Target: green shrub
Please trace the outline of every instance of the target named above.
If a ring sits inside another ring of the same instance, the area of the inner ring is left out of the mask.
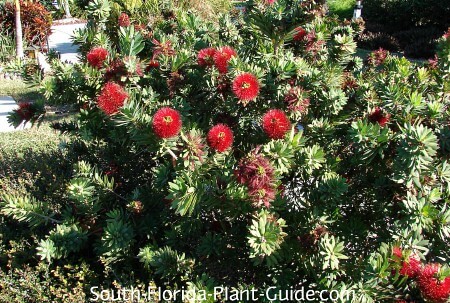
[[[52,73],[43,79],[40,84],[40,91],[44,96],[46,100],[46,104],[53,106],[59,105],[76,104],[79,102],[78,98],[77,91],[82,90],[85,85],[86,80],[79,77],[76,78],[78,82],[73,81],[75,73],[77,73],[78,67],[68,63],[63,63],[58,59],[54,59],[52,62]]]
[[[360,25],[355,22],[342,23],[324,16],[323,1],[256,1],[247,4],[245,12],[221,15],[216,23],[205,21],[193,13],[180,10],[162,11],[162,18],[152,24],[151,33],[137,26],[133,15],[113,16],[108,0],[96,0],[90,3],[88,30],[76,39],[83,49],[83,63],[67,72],[67,81],[74,85],[80,109],[75,125],[60,125],[74,135],[71,159],[77,159],[62,199],[42,198],[32,193],[4,193],[0,199],[0,212],[5,218],[38,230],[34,254],[53,269],[61,265],[87,263],[102,280],[102,287],[115,288],[115,279],[135,284],[154,282],[164,289],[201,289],[208,293],[216,286],[264,290],[270,286],[285,289],[302,285],[320,290],[354,291],[354,298],[340,302],[389,302],[400,300],[442,302],[450,296],[446,286],[450,281],[447,264],[450,259],[448,250],[450,179],[448,127],[449,103],[450,33],[440,39],[437,59],[426,66],[417,66],[406,59],[390,56],[384,49],[374,52],[364,61],[354,56]],[[442,293],[440,299],[426,287],[431,284]],[[410,275],[409,263],[417,265]]]

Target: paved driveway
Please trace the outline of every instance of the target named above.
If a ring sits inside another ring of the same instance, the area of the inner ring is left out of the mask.
[[[61,55],[61,61],[67,61],[73,63],[78,62],[77,51],[78,53],[78,47],[73,45],[72,46],[71,37],[76,29],[83,28],[86,24],[68,24],[66,25],[58,25],[52,26],[52,33],[49,38],[49,48],[57,50]]]

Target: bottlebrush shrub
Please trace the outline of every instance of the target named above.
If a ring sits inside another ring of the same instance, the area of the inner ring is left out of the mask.
[[[448,275],[450,216],[449,206],[450,186],[450,130],[448,125],[449,87],[449,38],[444,36],[440,41],[436,64],[418,67],[406,59],[380,53],[374,54],[372,65],[354,56],[356,45],[353,40],[359,24],[342,24],[322,16],[322,8],[313,1],[278,1],[273,3],[257,2],[246,6],[246,13],[238,16],[221,16],[218,28],[188,12],[176,11],[172,16],[173,27],[162,21],[154,25],[152,38],[131,27],[120,27],[117,33],[107,33],[99,11],[91,17],[100,34],[87,42],[86,54],[95,43],[111,52],[101,68],[94,68],[86,62],[75,68],[72,77],[79,88],[77,97],[81,110],[73,133],[79,160],[67,188],[67,199],[55,210],[32,196],[2,195],[1,210],[3,214],[48,231],[40,240],[37,250],[40,257],[51,264],[74,262],[80,258],[105,272],[105,280],[132,271],[140,281],[154,279],[159,286],[173,288],[194,287],[206,290],[219,285],[263,288],[274,285],[282,289],[304,285],[326,290],[354,290],[354,302],[392,302],[398,299],[421,301],[434,297],[404,270],[400,273],[402,262],[440,263],[440,269],[430,280],[437,286]],[[104,112],[101,98],[106,84],[112,82],[127,94],[112,116]],[[218,65],[211,49],[222,51],[232,49],[234,53]],[[239,91],[250,89],[251,101],[242,104]],[[402,258],[393,256],[393,247],[402,247]],[[299,27],[306,31],[302,39],[294,39]],[[236,88],[233,83],[243,75],[247,78]],[[110,71],[119,65],[120,78]],[[104,46],[97,37],[107,36]]]
[[[29,122],[33,124],[41,118],[42,118],[45,113],[43,104],[40,100],[39,102],[33,102],[35,103],[27,102],[22,102],[18,104],[18,108],[13,110],[11,114],[7,117],[8,123],[12,125],[16,128],[23,123],[25,124]]]
[[[51,14],[42,4],[37,1],[20,1],[21,13],[21,19],[24,38],[31,44],[38,45],[42,48],[46,47],[47,39],[51,32],[52,19]],[[6,1],[0,8],[0,23],[7,32],[10,35],[14,36],[15,20],[15,6],[13,1]]]

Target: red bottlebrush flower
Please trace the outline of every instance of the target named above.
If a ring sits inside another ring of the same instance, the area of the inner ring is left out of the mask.
[[[105,49],[101,47],[98,47],[91,49],[88,53],[86,57],[89,65],[98,69],[100,69],[103,65],[108,56],[108,51]]]
[[[219,71],[219,73],[227,73],[228,69],[228,63],[231,58],[237,56],[237,54],[234,49],[228,46],[224,46],[224,47],[219,48],[214,55],[214,63],[216,67]]]
[[[261,155],[256,153],[252,153],[251,155],[247,157],[240,160],[235,175],[239,183],[244,184],[251,188],[261,188],[269,184],[273,184],[274,173],[274,169],[268,159]]]
[[[400,275],[407,276],[411,278],[415,278],[420,272],[422,265],[419,258],[418,257],[413,255],[409,257],[409,260],[407,260],[403,261],[402,266],[403,267],[399,270]]]
[[[247,102],[253,100],[258,96],[259,92],[259,83],[257,77],[250,73],[242,73],[235,78],[232,85],[232,89],[235,95],[246,105]]]
[[[380,48],[377,50],[372,52],[367,59],[368,64],[373,66],[377,66],[383,64],[386,60],[387,57],[389,53],[385,50],[381,48]]]
[[[269,110],[262,118],[262,126],[264,131],[270,139],[282,139],[289,130],[291,126],[291,124],[288,118],[284,112],[278,109]]]
[[[218,124],[214,126],[213,126],[208,133],[207,137],[208,145],[215,150],[219,152],[222,152],[226,150],[232,145],[233,141],[233,133],[232,131],[227,125],[223,124]]]
[[[128,95],[125,91],[121,86],[117,84],[112,82],[108,82],[103,88],[100,94],[97,99],[97,103],[99,108],[108,115],[111,115],[117,112],[120,107],[122,107],[125,101],[128,97]]]
[[[158,61],[154,60],[150,60],[146,68],[146,71],[150,71],[150,70],[159,68],[160,65]]]
[[[244,184],[248,187],[250,196],[255,206],[260,207],[263,205],[269,208],[271,200],[272,202],[275,198],[275,194],[276,192],[274,183],[274,169],[269,160],[256,152],[253,152],[247,157],[240,160],[237,168],[234,173],[239,183]]]
[[[288,94],[286,94],[285,99],[285,101],[288,105],[288,109],[291,111],[296,112],[300,114],[304,114],[307,113],[308,107],[310,103],[310,99],[306,97],[306,91],[304,90],[300,87],[294,87],[289,90]]]
[[[154,44],[153,51],[153,55],[152,59],[154,60],[156,58],[161,55],[169,56],[173,56],[176,53],[172,46],[172,42],[170,41],[160,42],[155,39],[153,39],[152,42]]]
[[[275,0],[265,0],[264,4],[265,3],[267,5],[272,5],[277,1]]]
[[[152,125],[154,131],[156,135],[160,138],[169,138],[177,136],[181,129],[182,124],[181,117],[180,113],[176,110],[168,107],[163,107],[156,112],[153,118]]]
[[[264,205],[267,208],[271,207],[270,206],[270,202],[274,200],[275,198],[275,191],[273,187],[269,186],[263,186],[265,187],[257,188],[249,188],[249,195],[251,198],[255,207],[260,207]]]
[[[127,27],[131,24],[129,16],[125,13],[121,13],[121,14],[118,19],[118,22],[119,26],[123,27]]]
[[[396,246],[397,247],[393,247],[393,250],[392,255],[398,258],[398,259],[402,259],[403,257],[403,253],[401,248]]]
[[[315,55],[322,49],[322,46],[326,43],[322,40],[318,40],[317,36],[315,32],[316,31],[311,31],[305,36],[304,40],[306,40],[306,51]]]
[[[369,116],[368,118],[370,122],[374,123],[378,123],[381,127],[387,126],[386,125],[390,120],[390,114],[384,114],[382,110],[381,109],[377,107]]]
[[[435,53],[435,56],[431,59],[428,60],[429,67],[434,70],[435,69],[437,69],[438,65],[438,61],[439,61],[438,57]]]
[[[346,72],[345,74],[344,72],[344,81],[341,86],[341,88],[345,91],[351,91],[357,89],[359,86],[356,80],[351,74]]]
[[[304,39],[306,37],[307,33],[305,29],[301,27],[298,27],[294,29],[295,33],[293,37],[294,41],[300,41]]]
[[[22,102],[20,103],[19,104],[19,108],[14,110],[21,118],[23,120],[27,122],[34,116],[35,112],[35,111],[33,108],[31,103],[27,102]]]
[[[199,66],[205,67],[209,67],[213,66],[214,62],[214,56],[216,52],[216,49],[212,48],[205,48],[201,50],[200,50],[197,56],[197,61]]]
[[[426,264],[417,277],[417,284],[424,298],[433,303],[443,303],[447,302],[450,296],[450,277],[447,277],[443,280],[441,280],[437,277],[440,267],[438,264]]]

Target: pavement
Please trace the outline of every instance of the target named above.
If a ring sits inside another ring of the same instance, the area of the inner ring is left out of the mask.
[[[74,34],[75,30],[85,27],[85,24],[72,24],[56,25],[52,26],[52,33],[49,37],[49,48],[58,51],[61,55],[61,61],[64,62],[76,63],[79,61],[78,54],[78,47],[72,44],[71,39],[72,35]]]
[[[16,102],[12,97],[8,96],[0,96],[0,132],[6,132],[25,129],[31,127],[30,123],[28,123],[24,126],[25,125],[21,125],[17,128],[16,129],[8,123],[7,118],[8,114],[13,110],[17,108],[18,108],[18,106]]]

